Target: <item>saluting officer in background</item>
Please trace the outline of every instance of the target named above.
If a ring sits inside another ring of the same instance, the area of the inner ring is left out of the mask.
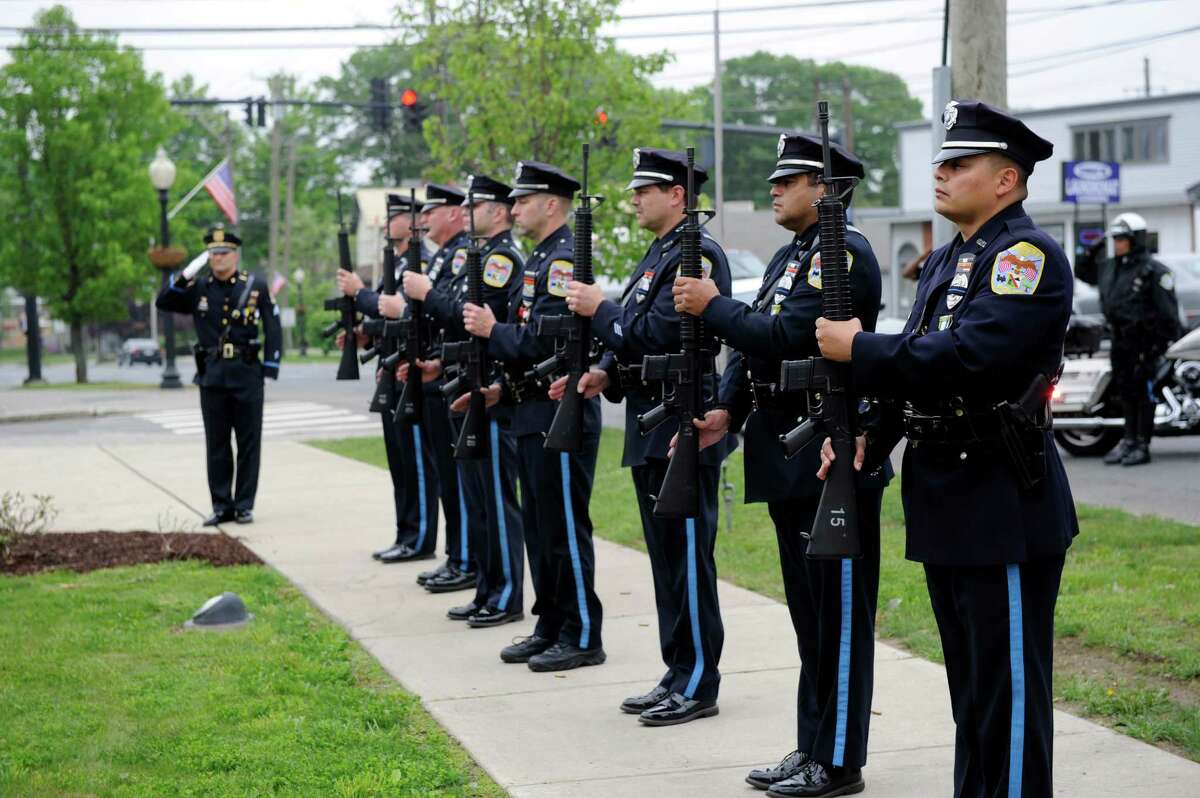
[[[489,339],[489,354],[503,362],[502,388],[505,401],[514,403],[513,432],[517,438],[524,529],[535,596],[532,612],[539,618],[531,635],[515,641],[499,653],[505,663],[526,663],[532,671],[549,672],[602,664],[606,658],[601,635],[603,610],[594,586],[595,567],[589,506],[600,433],[600,412],[598,399],[585,403],[583,447],[579,454],[547,450],[544,445],[557,405],[546,397],[544,385],[527,376],[531,367],[554,353],[554,340],[538,336],[538,321],[542,316],[566,314],[566,286],[573,273],[574,236],[567,223],[573,195],[581,187],[578,181],[553,165],[532,161],[518,162],[513,187],[514,217],[519,230],[534,243],[517,292],[512,293],[506,323],[498,323],[491,307],[464,306],[464,323],[469,332]]]
[[[815,202],[824,194],[822,141],[806,135],[780,136],[775,169],[769,178],[775,221],[795,235],[771,260],[753,306],[719,295],[714,281],[677,277],[674,292],[677,309],[702,317],[708,328],[734,349],[724,373],[717,407],[706,414],[701,434],[702,447],[744,426],[746,502],[766,502],[776,529],[784,587],[801,658],[797,706],[797,745],[776,767],[752,770],[746,781],[774,796],[823,796],[854,792],[862,786],[861,768],[865,764],[873,685],[874,625],[879,579],[879,517],[883,489],[890,475],[890,463],[870,474],[860,474],[856,486],[862,557],[837,560],[810,559],[804,555],[824,484],[816,477],[820,446],[810,445],[790,460],[785,459],[779,437],[790,431],[807,411],[805,394],[776,391],[782,360],[818,356],[814,327],[822,308],[820,241]],[[880,307],[881,281],[878,263],[868,241],[854,226],[847,226],[846,243],[854,311],[867,330],[873,330]],[[864,166],[854,155],[835,145],[830,148],[834,178],[864,178]]]
[[[567,289],[568,305],[573,311],[593,318],[592,333],[607,348],[598,365],[581,378],[578,389],[590,396],[603,392],[613,402],[625,401],[626,415],[623,466],[630,466],[653,574],[662,658],[668,669],[650,693],[625,699],[620,708],[649,726],[673,725],[716,714],[720,677],[718,667],[724,636],[718,601],[714,549],[718,518],[717,506],[720,463],[735,444],[731,435],[701,453],[700,479],[702,517],[682,520],[657,518],[652,509],[667,470],[669,444],[679,425],[670,419],[643,437],[636,418],[661,402],[661,385],[644,383],[640,376],[643,357],[681,351],[680,322],[670,290],[681,260],[680,234],[685,221],[687,169],[683,152],[643,148],[634,150],[634,174],[629,186],[638,224],[657,237],[631,275],[620,304],[605,299],[600,285],[571,282]],[[731,280],[725,253],[706,231],[701,232],[702,269],[713,279],[722,295],[729,296]],[[697,167],[694,186],[698,192],[708,175]],[[715,399],[716,377],[709,377],[705,395]],[[555,381],[555,394],[560,396],[567,379]],[[715,350],[720,344],[704,342]]]
[[[1052,796],[1052,684],[1053,618],[1065,553],[1078,529],[1070,488],[1050,431],[1047,405],[1052,382],[1060,366],[1073,289],[1071,266],[1058,244],[1023,211],[1027,180],[1037,162],[1051,157],[1053,147],[1013,116],[978,101],[951,101],[942,115],[947,134],[935,164],[935,210],[956,224],[959,234],[930,255],[919,281],[912,314],[900,335],[863,332],[860,321],[818,321],[817,341],[825,358],[850,362],[855,391],[894,401],[878,427],[868,429],[867,469],[883,461],[902,434],[909,439],[901,473],[909,558],[922,563],[941,639],[956,728],[954,796]],[[833,458],[826,440],[822,459]]]
[[[193,315],[198,341],[195,350],[197,370],[193,381],[199,386],[207,454],[207,472],[213,513],[203,524],[211,527],[223,522],[251,523],[260,467],[264,376],[277,380],[282,352],[282,335],[278,310],[264,281],[238,269],[241,240],[236,233],[218,225],[210,229],[203,238],[207,250],[191,262],[175,280],[159,293],[155,306],[160,310]],[[237,436],[236,482],[231,439],[231,432]],[[210,267],[211,275],[197,276],[206,262]],[[258,338],[261,325],[263,341]]]
[[[507,407],[489,407],[487,458],[480,460],[456,460],[470,521],[468,531],[476,576],[473,600],[448,610],[448,618],[467,621],[470,627],[492,626],[523,619],[524,549],[522,523],[516,488],[517,446],[510,430],[511,414]],[[512,236],[510,187],[486,176],[470,176],[464,209],[473,217],[475,234],[482,239],[483,300],[501,318],[506,318],[511,289],[518,283],[522,255]],[[428,275],[404,273],[403,290],[410,299],[424,302],[424,310],[443,327],[445,341],[468,341],[469,335],[462,323],[463,306],[467,303],[468,269],[455,263],[451,280],[436,288]],[[424,584],[429,591],[438,593],[444,584],[456,587],[457,574],[431,575]],[[451,405],[453,427],[457,435],[462,426],[469,392]],[[484,395],[493,404],[499,393],[498,387]]]
[[[389,546],[372,553],[372,558],[388,563],[411,559],[414,552],[429,554],[436,548],[436,531],[438,523],[437,492],[437,478],[426,479],[416,460],[415,437],[397,428],[390,411],[396,402],[394,395],[381,415],[382,427],[388,466],[393,486],[393,498],[396,514],[396,528],[394,542]],[[375,290],[368,289],[356,273],[340,269],[335,273],[339,290],[354,300],[356,309],[366,317],[399,319],[406,305],[403,296],[384,294],[382,277]],[[387,235],[395,254],[396,286],[406,265],[407,249],[412,234],[410,197],[390,193],[387,197]],[[422,241],[422,269],[426,268],[430,253],[427,242]],[[339,350],[344,344],[344,333],[339,331],[337,342]],[[423,487],[426,496],[419,495]],[[367,344],[364,338],[359,345]]]

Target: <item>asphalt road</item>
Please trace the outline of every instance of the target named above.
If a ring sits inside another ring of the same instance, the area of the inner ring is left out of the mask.
[[[78,391],[25,391],[18,388],[26,372],[22,365],[0,364],[0,415],[32,407],[36,412],[74,412],[97,404],[110,413],[103,416],[0,424],[0,443],[16,446],[57,445],[70,440],[86,443],[142,442],[166,435],[190,435],[202,447],[196,389],[190,386],[193,365],[181,359],[179,366],[186,387],[183,391],[129,390],[97,393]],[[1105,466],[1100,459],[1063,456],[1076,501],[1124,509],[1138,514],[1155,514],[1200,525],[1200,436],[1154,440],[1152,464],[1138,467]],[[307,438],[375,434],[379,428],[378,417],[366,412],[372,389],[364,367],[362,381],[335,381],[335,363],[285,363],[278,382],[268,381],[266,388],[268,437]],[[92,381],[142,382],[153,386],[160,381],[161,369],[147,366],[119,367],[114,364],[92,365],[88,374]],[[44,368],[44,376],[54,384],[73,380],[73,365],[58,364]],[[604,402],[604,424],[620,428],[624,423],[623,408]],[[15,465],[4,461],[0,454],[0,473]]]

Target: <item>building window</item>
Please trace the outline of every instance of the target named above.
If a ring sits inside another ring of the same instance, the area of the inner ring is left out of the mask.
[[[1073,154],[1075,160],[1096,160],[1135,164],[1140,163],[1162,163],[1168,161],[1168,117],[1096,125],[1073,127]]]

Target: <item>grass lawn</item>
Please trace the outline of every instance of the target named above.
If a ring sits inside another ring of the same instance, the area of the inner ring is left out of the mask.
[[[1200,762],[1200,528],[1152,517],[1139,517],[1117,510],[1080,506],[1081,534],[1069,551],[1056,613],[1056,696],[1062,708],[1100,720],[1130,735],[1164,746]],[[903,519],[897,480],[888,490],[883,503],[881,575],[877,635],[926,658],[941,662],[940,643],[920,566],[904,559]],[[716,549],[719,576],[741,586],[784,601],[775,535],[765,504],[743,505],[741,453],[732,454],[727,471],[735,492],[733,534],[726,532],[724,509]],[[620,465],[622,440],[618,430],[604,429],[590,508],[598,536],[641,550],[645,549],[630,476]],[[313,442],[319,448],[387,468],[382,438],[374,437]]]
[[[33,383],[22,385],[20,390],[34,390],[45,391],[49,390],[94,391],[119,391],[158,390],[160,386],[157,382],[107,381],[96,381],[84,383],[78,383],[73,381],[60,383]]]
[[[415,697],[402,690],[344,631],[321,616],[294,587],[272,570],[259,566],[216,569],[206,564],[189,562],[111,569],[84,574],[62,571],[0,580],[0,796],[501,796],[505,795],[432,720]],[[225,590],[239,592],[256,617],[247,628],[226,632],[184,631],[179,624],[208,598]]]
[[[24,365],[27,361],[27,355],[25,347],[18,348],[0,349],[0,364],[15,364]],[[47,365],[67,363],[74,363],[74,356],[69,353],[49,353],[43,352],[41,358],[42,364]]]

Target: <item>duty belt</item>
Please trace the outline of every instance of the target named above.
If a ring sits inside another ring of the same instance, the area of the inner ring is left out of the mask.
[[[751,380],[749,385],[752,405],[756,411],[795,415],[800,414],[804,409],[804,394],[798,393],[782,395],[777,392],[775,383]]]
[[[962,399],[953,399],[944,407],[931,412],[916,408],[910,403],[905,406],[903,414],[906,437],[913,443],[966,444],[987,441],[995,441],[1001,437],[1001,420],[999,411],[969,412]]]

